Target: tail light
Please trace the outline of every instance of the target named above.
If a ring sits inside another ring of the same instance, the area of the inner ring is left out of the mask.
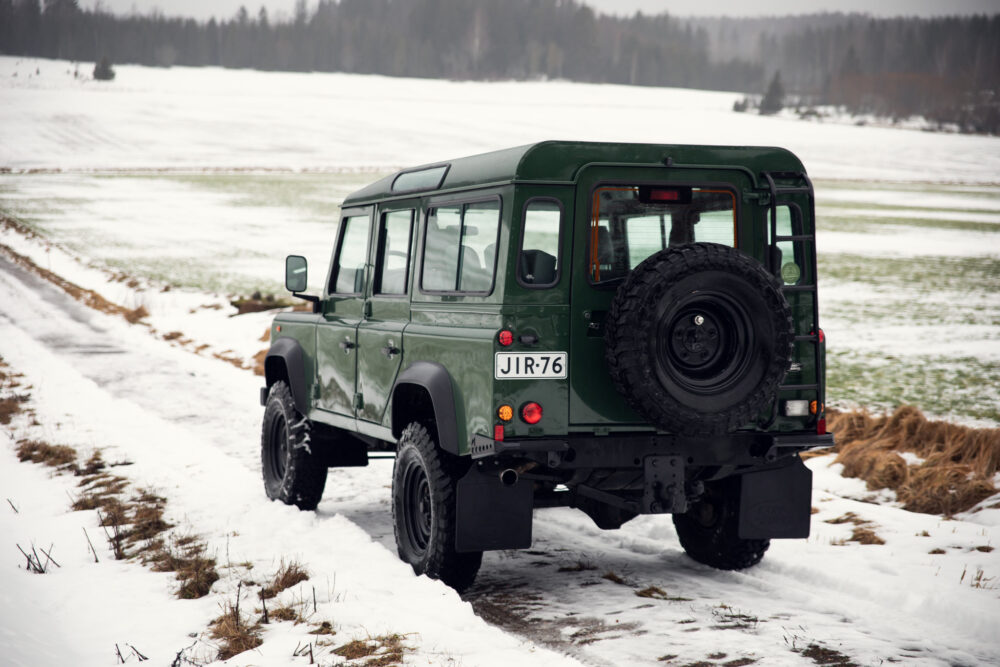
[[[537,402],[530,402],[521,407],[521,416],[522,420],[529,424],[536,424],[542,419],[542,408]]]

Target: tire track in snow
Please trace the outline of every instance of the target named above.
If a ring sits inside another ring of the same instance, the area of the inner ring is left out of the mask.
[[[695,661],[722,652],[733,658],[760,659],[765,664],[810,664],[791,650],[819,641],[865,664],[893,658],[917,665],[994,665],[1000,654],[988,641],[997,617],[995,592],[965,590],[942,605],[947,613],[927,614],[934,587],[891,576],[891,555],[883,548],[834,547],[818,538],[805,542],[776,542],[760,567],[741,573],[716,572],[684,557],[667,517],[640,517],[617,531],[599,531],[586,516],[569,509],[537,511],[533,550],[487,553],[478,583],[464,597],[494,622],[534,642],[550,645],[591,664],[656,664],[663,654]],[[238,531],[230,546],[236,552],[258,552],[265,543],[274,559],[286,552],[271,545],[288,545],[318,572],[329,562],[341,587],[360,592],[373,612],[384,597],[416,617],[425,616],[422,600],[446,595],[446,612],[475,625],[468,608],[440,584],[413,576],[396,558],[389,509],[390,461],[375,461],[368,468],[331,470],[325,498],[315,514],[267,502],[261,489],[258,454],[260,408],[255,401],[259,378],[216,361],[201,358],[151,338],[143,329],[86,309],[52,286],[0,257],[0,350],[19,370],[43,374],[42,391],[54,412],[65,414],[97,444],[111,440],[121,454],[137,462],[131,473],[162,488],[195,524],[211,530],[215,540]],[[900,512],[834,498],[835,511]],[[637,597],[636,592],[652,585],[664,591],[668,599]],[[936,528],[938,517],[918,517],[905,526]],[[625,580],[624,586],[601,577],[609,570]],[[559,572],[582,563],[596,569]],[[401,603],[399,589],[407,589],[413,597]],[[370,581],[374,561],[379,582]],[[63,391],[44,391],[54,383]]]

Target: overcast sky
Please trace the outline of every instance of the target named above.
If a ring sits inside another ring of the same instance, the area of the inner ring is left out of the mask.
[[[864,12],[880,16],[916,15],[927,16],[951,14],[1000,13],[1000,3],[995,0],[848,0],[699,0],[584,0],[603,13],[631,14],[638,10],[644,13],[659,13],[665,11],[677,16],[750,16],[798,14],[822,12]],[[199,19],[230,18],[243,4],[252,15],[256,15],[262,5],[266,6],[270,17],[291,16],[296,0],[79,0],[82,7],[92,7],[98,3],[116,13],[149,13],[155,9],[168,16],[189,16]],[[308,0],[309,7],[315,6],[317,0]]]

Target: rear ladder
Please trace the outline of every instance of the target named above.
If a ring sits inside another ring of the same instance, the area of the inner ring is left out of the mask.
[[[815,235],[816,224],[814,191],[812,183],[805,172],[763,172],[770,191],[770,241],[766,259],[767,267],[782,283],[782,292],[803,292],[811,294],[812,314],[812,324],[808,334],[796,334],[794,338],[796,343],[806,341],[812,342],[817,382],[809,384],[781,384],[778,390],[799,391],[815,391],[817,398],[817,419],[825,402],[825,383],[819,380],[825,377],[821,344],[819,323],[818,294],[816,281],[818,274]],[[778,255],[778,242],[808,241],[813,280],[811,284],[785,285],[780,275],[781,265],[774,260]],[[798,233],[792,228],[793,235],[777,235],[777,209],[779,205],[796,204],[786,197],[793,194],[805,194],[808,201],[808,215],[811,222],[810,233]],[[778,180],[784,182],[779,185]]]

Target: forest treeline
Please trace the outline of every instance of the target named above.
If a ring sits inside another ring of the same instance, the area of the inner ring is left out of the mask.
[[[151,14],[114,15],[99,9],[82,9],[75,0],[0,0],[0,53],[96,62],[107,56],[114,63],[232,67],[292,71],[333,71],[420,77],[487,80],[552,78],[651,86],[672,86],[760,93],[778,71],[786,91],[807,104],[839,104],[853,111],[900,117],[918,113],[943,123],[958,123],[964,131],[1000,132],[1000,16],[924,19],[881,19],[833,14],[777,19],[682,19],[668,15],[604,16],[573,0],[320,0],[312,10],[299,0],[292,16],[273,21],[264,8],[252,13],[243,7],[231,19],[202,21]]]

